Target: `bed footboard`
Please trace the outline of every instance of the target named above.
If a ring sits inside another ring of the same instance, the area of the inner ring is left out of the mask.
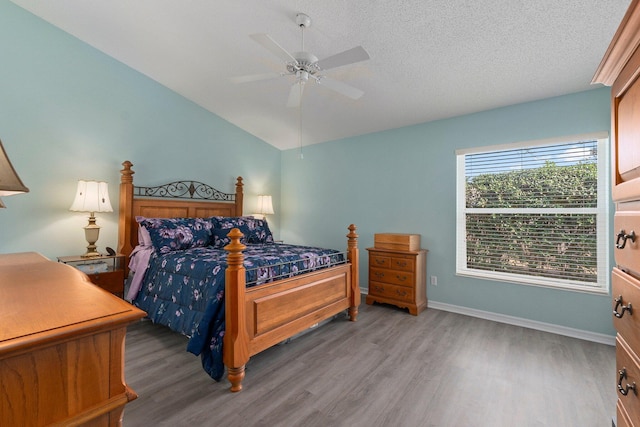
[[[348,263],[246,289],[244,259],[242,252],[246,247],[239,242],[242,234],[237,228],[228,233],[232,243],[224,248],[229,252],[225,288],[226,329],[224,337],[223,359],[227,369],[232,392],[242,391],[245,367],[250,357],[342,311],[347,310],[351,321],[356,321],[360,299],[358,276],[358,255],[356,227],[352,224],[349,228],[347,253]]]

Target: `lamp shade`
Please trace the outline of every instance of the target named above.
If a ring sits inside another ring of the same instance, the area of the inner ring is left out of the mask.
[[[28,192],[29,190],[22,182],[12,165],[0,140],[0,196],[7,196],[15,194]]]
[[[113,210],[110,201],[108,191],[108,184],[105,182],[79,180],[74,201],[70,208],[71,211],[90,212],[112,212]]]
[[[258,198],[258,209],[257,213],[262,215],[273,214],[274,214],[274,212],[272,202],[272,196],[270,195],[259,195]]]

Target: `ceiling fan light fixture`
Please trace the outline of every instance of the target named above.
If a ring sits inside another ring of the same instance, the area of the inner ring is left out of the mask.
[[[303,13],[298,13],[295,18],[295,22],[301,30],[301,50],[292,54],[287,51],[268,35],[263,33],[249,35],[253,40],[284,61],[286,69],[280,76],[292,76],[296,79],[292,86],[287,104],[288,107],[300,107],[302,86],[311,77],[319,84],[322,79],[323,86],[335,92],[354,100],[360,98],[364,92],[348,84],[325,77],[323,72],[330,69],[344,66],[370,59],[369,55],[361,45],[319,60],[316,56],[305,50],[304,43],[304,30],[311,25],[311,18]],[[279,76],[273,73],[234,77],[230,80],[235,83],[242,83],[270,79]],[[294,90],[300,93],[292,95]]]

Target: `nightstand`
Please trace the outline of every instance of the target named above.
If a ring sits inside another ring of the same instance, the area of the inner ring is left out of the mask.
[[[373,304],[374,302],[391,304],[401,308],[407,308],[410,314],[417,315],[427,307],[426,286],[426,262],[427,250],[420,248],[420,235],[414,234],[396,234],[385,233],[374,235],[374,248],[367,248],[369,255],[369,286],[366,304]]]
[[[64,263],[72,266],[82,271],[87,274],[92,283],[122,298],[124,294],[125,268],[125,256],[120,254],[114,255],[104,255],[99,257],[87,258],[80,256],[65,256],[57,258],[58,262]]]

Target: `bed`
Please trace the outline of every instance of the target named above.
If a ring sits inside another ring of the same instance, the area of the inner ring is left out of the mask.
[[[140,291],[134,298],[134,303],[147,312],[151,320],[190,336],[188,350],[195,354],[202,351],[203,367],[215,380],[221,369],[210,364],[223,364],[233,393],[242,390],[246,364],[252,356],[346,310],[350,321],[356,321],[360,299],[358,272],[359,257],[356,228],[352,223],[348,228],[346,252],[328,250],[313,258],[295,258],[295,250],[305,253],[305,247],[299,250],[283,244],[261,239],[263,235],[254,231],[267,224],[243,216],[243,178],[237,177],[234,193],[224,193],[208,185],[195,181],[179,181],[152,187],[134,185],[132,163],[125,160],[121,173],[119,211],[118,250],[133,261],[148,237],[141,234],[141,229],[149,228],[156,239],[166,236],[153,228],[155,223],[188,223],[192,242],[205,240],[199,237],[203,228],[211,227],[209,243],[187,247],[155,249],[148,263],[149,267],[140,283]],[[168,274],[185,269],[185,265],[208,276],[217,275],[214,284],[193,291],[204,279],[167,279]],[[170,288],[169,303],[160,309],[149,292]],[[278,256],[290,256],[284,262],[273,261],[276,251]],[[205,263],[213,258],[220,262],[219,268]],[[201,314],[190,314],[195,305],[200,305]],[[151,283],[151,275],[159,277],[156,283]],[[246,228],[253,224],[261,227]]]

